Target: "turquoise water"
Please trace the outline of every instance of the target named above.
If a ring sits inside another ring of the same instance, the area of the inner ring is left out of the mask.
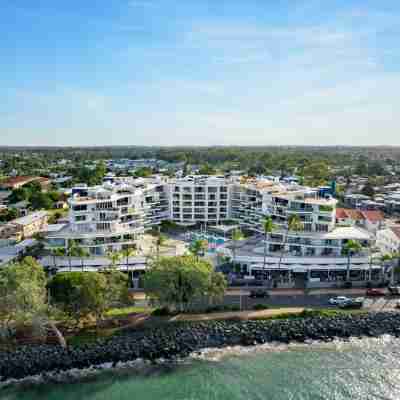
[[[283,349],[261,348],[250,350],[209,353],[204,357],[190,360],[178,365],[146,368],[140,371],[134,370],[109,371],[73,384],[43,384],[27,388],[14,388],[0,391],[0,398],[10,400],[79,400],[121,400],[130,399],[151,400],[160,399],[183,400],[211,400],[306,399],[400,399],[400,339],[367,339],[359,341],[326,345],[295,346]]]

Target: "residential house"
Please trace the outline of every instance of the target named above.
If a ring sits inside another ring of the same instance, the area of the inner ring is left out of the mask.
[[[16,240],[20,240],[33,237],[37,233],[42,232],[47,230],[47,224],[48,216],[47,212],[43,211],[39,211],[23,217],[13,220],[8,223],[1,226],[0,231],[0,239],[4,239],[15,238]]]

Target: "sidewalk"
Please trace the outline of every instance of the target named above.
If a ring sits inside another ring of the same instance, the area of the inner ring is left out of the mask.
[[[227,312],[204,314],[179,314],[176,316],[171,318],[170,321],[199,321],[220,320],[236,318],[242,319],[246,319],[263,318],[270,317],[284,313],[291,314],[297,314],[303,311],[305,309],[301,307],[294,307],[290,308],[282,308],[266,310],[256,311],[249,311]]]

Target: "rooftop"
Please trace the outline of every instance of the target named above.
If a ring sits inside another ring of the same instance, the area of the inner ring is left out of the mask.
[[[40,211],[36,212],[20,218],[18,218],[10,222],[11,224],[22,225],[27,225],[32,223],[47,216],[48,215],[46,211]]]

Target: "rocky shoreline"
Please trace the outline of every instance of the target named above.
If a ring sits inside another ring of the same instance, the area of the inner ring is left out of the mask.
[[[132,330],[105,340],[99,340],[90,344],[63,349],[59,346],[47,345],[24,346],[15,351],[0,351],[0,381],[4,381],[49,373],[54,373],[76,369],[85,369],[109,363],[113,365],[136,360],[154,361],[162,359],[169,360],[184,358],[197,351],[207,348],[221,348],[229,346],[249,346],[273,342],[283,343],[298,342],[302,343],[313,340],[324,341],[354,337],[376,337],[386,334],[400,337],[400,312],[382,312],[365,314],[341,315],[330,317],[308,317],[270,320],[188,322],[172,323],[163,327],[138,331]]]

